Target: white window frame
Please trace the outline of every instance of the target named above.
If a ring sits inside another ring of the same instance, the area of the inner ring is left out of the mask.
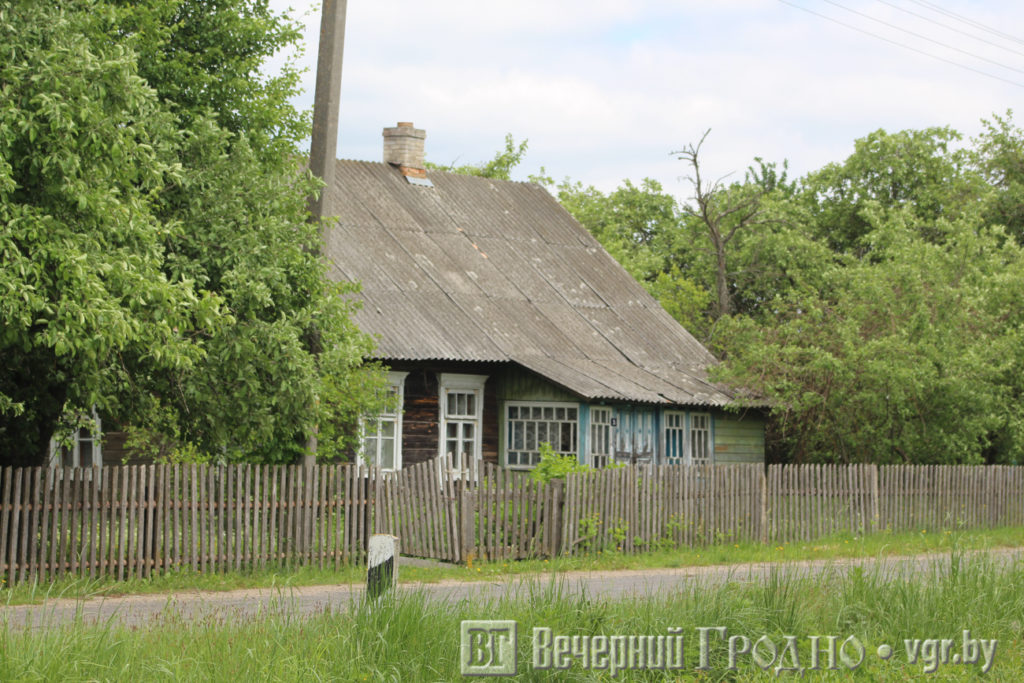
[[[505,442],[504,447],[506,467],[510,469],[525,470],[533,469],[539,459],[539,452],[532,449],[511,449],[514,432],[513,422],[528,422],[552,424],[571,423],[573,425],[572,446],[570,450],[555,450],[559,453],[578,457],[579,445],[579,428],[581,407],[579,403],[571,402],[537,401],[506,401],[504,409]],[[536,408],[557,410],[558,409],[571,409],[575,411],[575,419],[556,419],[554,411],[552,418],[541,417],[537,418],[526,418],[518,417],[514,419],[510,417],[510,407],[519,409],[526,408],[532,410]],[[509,460],[513,450],[537,454],[537,461],[525,464],[519,462],[513,463]],[[538,444],[551,439],[539,439],[535,428],[534,436]]]
[[[663,415],[662,453],[666,464],[690,464],[690,442],[687,416],[684,411],[666,410]],[[671,458],[669,444],[680,439],[677,458]]]
[[[714,463],[713,433],[713,418],[710,412],[686,412],[678,410],[666,410],[663,414],[661,439],[664,462],[668,464],[703,465]],[[682,444],[679,450],[679,458],[669,459],[669,443],[674,439],[682,439]],[[703,453],[698,452],[703,448]]]
[[[712,439],[712,417],[710,413],[689,413],[688,438],[688,458],[690,463],[696,465],[706,465],[714,463]],[[705,453],[701,454],[696,453],[703,443]],[[697,420],[702,418],[705,422],[703,426],[697,426]]]
[[[614,455],[615,437],[612,426],[613,412],[611,406],[590,406],[589,411],[588,456],[588,463],[593,467],[598,468],[605,467],[612,462]],[[596,446],[601,445],[605,446],[603,450],[599,451]],[[603,416],[602,420],[598,421],[598,416]]]
[[[392,412],[384,412],[376,416],[361,418],[360,423],[361,428],[360,439],[360,455],[365,463],[374,467],[380,467],[385,471],[395,471],[402,468],[402,448],[403,431],[402,427],[404,399],[404,382],[409,373],[402,371],[389,371],[387,374],[388,388],[396,397],[396,405]],[[394,423],[394,431],[393,468],[385,468],[381,466],[382,427],[384,423]],[[375,444],[375,453],[367,453],[367,440],[373,440]],[[368,433],[367,427],[370,422],[374,422],[376,431],[372,434]]]
[[[439,373],[439,399],[438,412],[439,416],[438,453],[442,458],[447,454],[448,428],[449,424],[472,425],[471,450],[470,456],[477,461],[482,460],[482,433],[484,388],[488,376],[456,373]],[[473,395],[473,414],[448,414],[448,396],[453,393]],[[462,460],[462,452],[452,453],[452,467],[456,472],[468,467],[468,463]],[[457,440],[461,443],[464,439],[461,425]]]
[[[50,437],[50,466],[54,468],[71,467],[81,467],[81,452],[83,442],[89,442],[92,452],[92,467],[102,467],[103,463],[102,450],[102,423],[95,409],[93,409],[91,417],[92,429],[81,427],[75,430],[71,438],[71,443],[69,447],[62,446],[56,437]],[[72,465],[63,465],[65,448],[69,448],[69,453]]]

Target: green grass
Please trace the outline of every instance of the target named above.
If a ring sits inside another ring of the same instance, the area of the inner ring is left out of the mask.
[[[713,646],[710,670],[697,672],[697,627],[722,627],[753,640],[764,634],[781,644],[785,635],[796,636],[801,665],[809,665],[809,635],[856,636],[868,653],[857,670],[806,672],[812,680],[963,680],[981,677],[980,665],[940,665],[935,673],[925,674],[923,662],[908,663],[903,639],[948,638],[956,641],[954,653],[959,653],[962,629],[970,629],[973,637],[999,640],[988,681],[1017,681],[1024,666],[1024,562],[1001,565],[988,558],[951,552],[954,571],[946,571],[937,563],[922,575],[896,573],[891,569],[836,571],[817,577],[776,573],[759,582],[704,583],[689,581],[676,592],[639,600],[605,602],[567,593],[554,581],[533,578],[526,598],[478,603],[436,603],[414,592],[372,606],[355,602],[349,610],[301,619],[267,616],[229,622],[212,620],[196,623],[169,622],[135,630],[110,623],[97,626],[74,624],[41,632],[0,628],[0,680],[170,680],[195,681],[392,680],[409,681],[460,680],[458,626],[463,619],[514,619],[518,625],[519,680],[612,680],[608,673],[576,668],[554,673],[531,670],[531,628],[541,625],[563,635],[665,635],[669,627],[680,627],[685,638],[683,678],[707,680],[758,680],[774,678],[773,672],[763,673],[746,655],[738,658],[736,670],[729,670],[724,643]],[[664,672],[620,672],[617,680],[668,680]],[[875,654],[880,644],[892,645],[894,657],[884,662]]]
[[[729,564],[815,560],[831,560],[862,557],[880,557],[898,555],[909,555],[956,550],[984,550],[1002,547],[1024,547],[1024,528],[1013,527],[982,530],[902,533],[885,532],[866,535],[838,534],[813,541],[768,546],[757,543],[733,543],[694,548],[667,549],[643,554],[597,553],[543,560],[528,560],[513,562],[471,562],[461,573],[492,578],[496,575],[532,573],[552,571],[588,571],[673,568]]]
[[[401,567],[400,579],[404,583],[430,583],[445,580],[491,580],[502,577],[553,572],[672,568],[773,561],[821,560],[944,552],[952,550],[977,550],[1024,545],[1024,529],[1016,527],[986,530],[903,533],[880,533],[863,536],[841,534],[814,541],[771,546],[749,543],[741,543],[692,548],[666,549],[645,554],[597,553],[552,559],[499,562],[470,561],[467,565],[435,567]],[[346,567],[339,571],[302,567],[272,567],[259,570],[206,574],[188,570],[156,576],[149,579],[114,580],[70,578],[47,584],[20,584],[0,590],[0,601],[10,605],[42,602],[47,599],[105,597],[187,591],[221,591],[250,588],[279,588],[364,582],[365,567]]]

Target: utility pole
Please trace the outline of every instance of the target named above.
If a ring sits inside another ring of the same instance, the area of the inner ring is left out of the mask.
[[[319,197],[310,199],[310,208],[314,221],[324,217],[325,200],[333,183],[336,159],[342,67],[347,0],[323,0],[316,76],[310,161],[310,171],[326,183]]]
[[[325,205],[334,181],[340,104],[340,94],[347,0],[323,0],[315,87],[312,134],[309,165],[311,173],[326,183],[318,197],[310,197],[309,204],[311,220],[320,222],[327,214]],[[304,461],[307,466],[315,465],[315,455],[317,451],[317,428],[314,426],[306,441],[308,453]]]

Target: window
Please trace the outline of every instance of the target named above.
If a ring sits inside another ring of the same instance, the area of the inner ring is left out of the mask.
[[[571,403],[549,403],[507,402],[506,407],[506,463],[509,468],[530,468],[540,461],[540,444],[546,442],[559,454],[576,456],[578,451],[578,405]]]
[[[664,445],[665,461],[669,464],[683,464],[704,465],[712,463],[711,440],[711,416],[707,413],[689,413],[689,424],[687,428],[687,414],[681,411],[665,411],[664,416]]]
[[[706,413],[690,413],[690,428],[691,462],[695,465],[705,465],[711,463],[710,415]]]
[[[665,443],[665,459],[668,464],[681,464],[686,462],[686,446],[685,413],[678,411],[666,411],[664,415]]]
[[[56,438],[51,438],[50,445],[50,463],[52,467],[102,467],[102,427],[100,419],[94,409],[92,415],[91,426],[80,428],[76,431],[67,445],[59,444]]]
[[[363,438],[362,443],[363,454],[369,464],[385,470],[396,470],[401,468],[402,418],[404,395],[404,382],[408,372],[388,372],[388,391],[395,397],[391,409],[375,417],[363,418],[362,423]]]
[[[590,455],[589,462],[594,468],[605,467],[609,464],[611,458],[612,438],[612,413],[611,408],[590,406],[590,415],[589,446]]]
[[[481,429],[483,406],[483,395],[486,376],[448,373],[442,373],[440,377],[440,446],[441,454],[451,455],[453,468],[458,471],[468,467],[469,458],[481,459]]]

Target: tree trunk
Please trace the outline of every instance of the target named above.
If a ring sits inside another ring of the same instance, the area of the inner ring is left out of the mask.
[[[712,240],[714,244],[716,255],[716,286],[717,302],[716,319],[732,314],[732,301],[728,286],[725,245],[718,234],[712,233]]]

